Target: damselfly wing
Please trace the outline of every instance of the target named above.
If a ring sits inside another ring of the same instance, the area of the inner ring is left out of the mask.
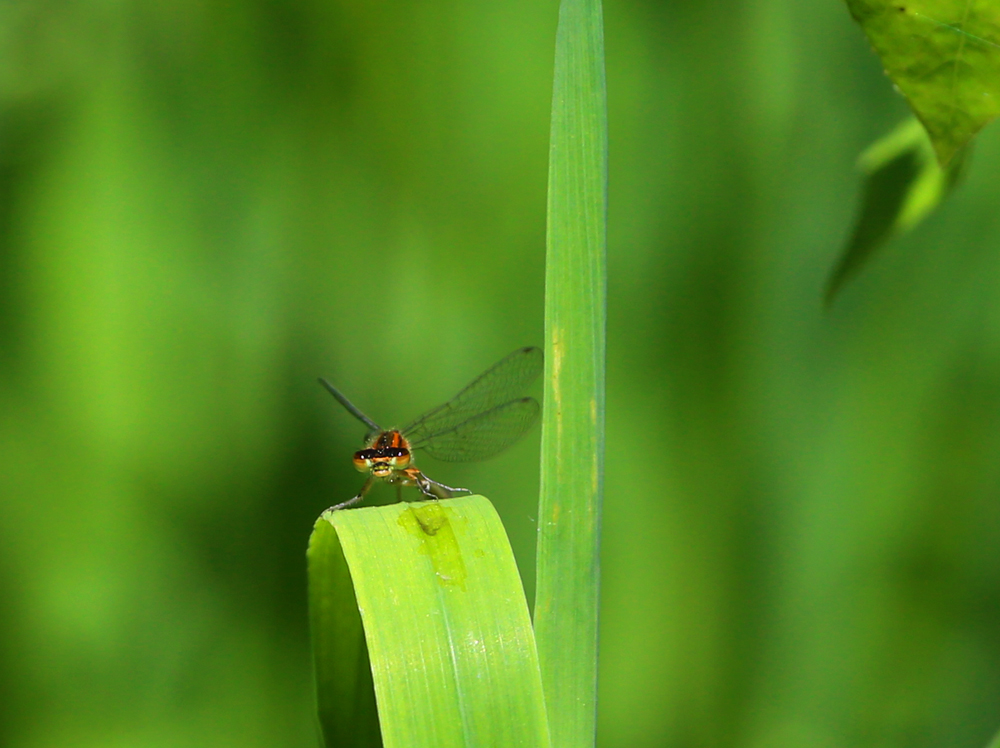
[[[356,418],[367,426],[366,447],[354,454],[353,462],[359,471],[368,473],[368,477],[358,494],[349,500],[334,506],[334,511],[360,502],[377,479],[399,486],[415,486],[428,498],[447,498],[457,491],[469,493],[468,489],[450,487],[428,478],[414,464],[413,450],[421,450],[438,459],[453,462],[482,460],[494,456],[516,442],[531,426],[538,417],[540,406],[534,398],[518,396],[542,372],[543,353],[538,347],[524,347],[515,351],[487,370],[447,402],[428,411],[401,429],[383,429],[356,407],[329,382],[321,378],[320,383]]]

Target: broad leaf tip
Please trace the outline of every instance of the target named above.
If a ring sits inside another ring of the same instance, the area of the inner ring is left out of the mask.
[[[863,28],[889,76],[906,98],[929,133],[940,165],[945,168],[983,127],[1000,114],[1000,3],[970,0],[846,0],[852,15]]]

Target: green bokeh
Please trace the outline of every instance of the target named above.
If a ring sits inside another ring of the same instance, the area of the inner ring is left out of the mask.
[[[326,375],[377,421],[402,422],[448,396],[516,346],[541,343],[546,166],[556,3],[300,2],[61,3],[36,1],[0,5],[0,652],[0,745],[13,747],[316,746],[307,628],[304,551],[315,516],[361,486],[348,458],[363,432],[314,381]],[[608,434],[599,741],[602,748],[983,746],[1000,724],[1000,181],[1000,136],[990,127],[980,137],[968,179],[938,214],[880,255],[825,314],[822,285],[851,227],[859,191],[855,156],[907,114],[863,36],[838,3],[676,1],[606,4],[610,138]],[[496,460],[471,466],[420,462],[431,477],[490,496],[505,521],[532,600],[538,433]]]

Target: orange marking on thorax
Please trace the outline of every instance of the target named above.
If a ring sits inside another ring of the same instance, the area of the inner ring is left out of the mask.
[[[376,449],[389,448],[409,448],[409,443],[398,430],[384,431],[378,434],[371,443],[370,448]]]

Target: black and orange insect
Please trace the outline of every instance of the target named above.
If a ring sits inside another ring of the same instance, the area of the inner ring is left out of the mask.
[[[518,440],[536,420],[541,407],[533,397],[517,397],[543,369],[543,353],[538,347],[524,347],[515,351],[487,370],[446,403],[430,410],[401,429],[384,429],[355,407],[344,395],[325,379],[318,380],[345,409],[368,427],[365,447],[354,454],[353,461],[356,469],[370,474],[358,494],[349,500],[331,507],[335,511],[361,501],[377,479],[399,486],[415,486],[430,499],[449,498],[455,492],[472,493],[467,489],[450,487],[429,478],[414,465],[413,450],[421,450],[438,459],[452,462],[481,460],[494,456]]]

